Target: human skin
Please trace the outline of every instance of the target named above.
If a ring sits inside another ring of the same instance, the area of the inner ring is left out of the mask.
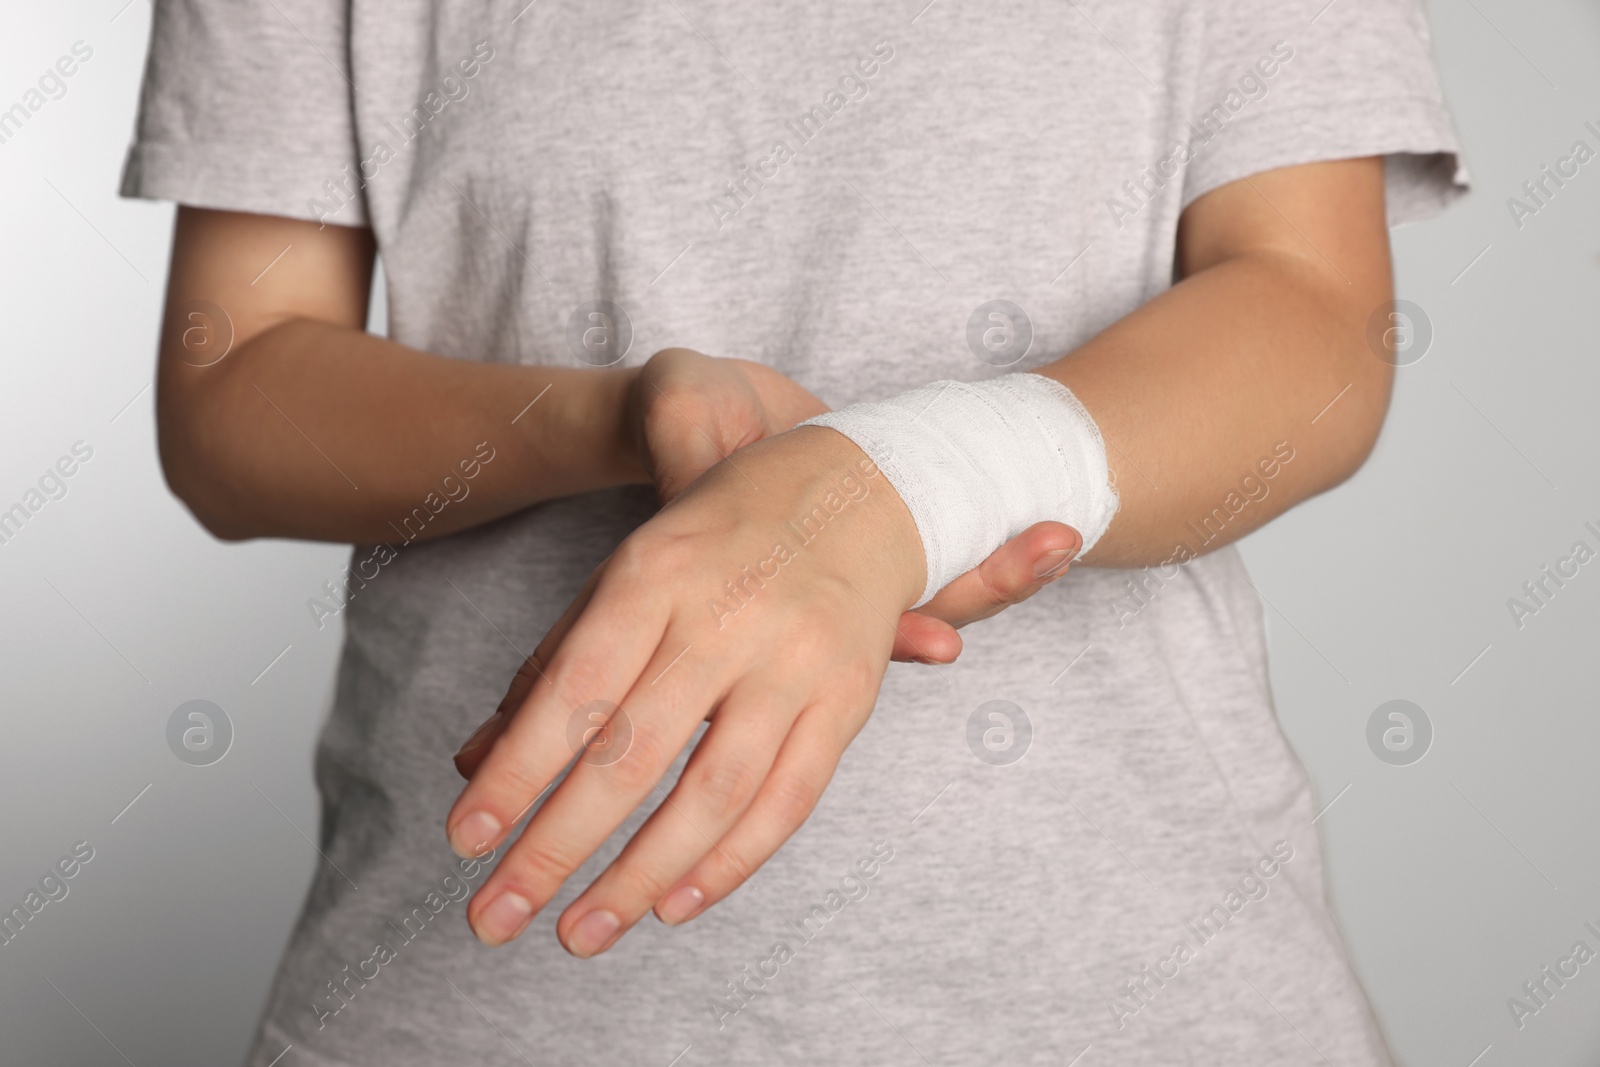
[[[640,367],[604,369],[486,363],[423,352],[364,332],[374,259],[371,231],[261,215],[183,207],[178,211],[156,388],[159,447],[167,484],[209,531],[220,538],[289,537],[356,543],[380,542],[485,440],[495,449],[495,462],[479,467],[470,492],[423,526],[422,539],[449,535],[558,496],[653,481],[666,501],[727,454],[826,410],[812,394],[773,369],[745,360],[712,358],[687,349],[665,349]],[[955,659],[962,645],[955,628],[1021,600],[1061,574],[1080,541],[1075,530],[1046,522],[1026,531],[899,626],[895,658],[941,664]]]
[[[914,602],[926,581],[919,536],[904,503],[879,478],[728,622],[706,610],[707,599],[769,552],[776,533],[861,466],[865,454],[832,429],[802,427],[757,442],[709,469],[604,562],[513,683],[491,742],[471,750],[470,778],[445,823],[454,849],[466,856],[504,845],[513,827],[567,765],[580,755],[474,896],[467,915],[480,939],[496,945],[516,937],[570,876],[650,794],[703,719],[711,722],[665,800],[556,923],[562,944],[580,958],[606,950],[649,910],[669,925],[689,920],[731,892],[774,853],[812,811],[844,750],[869,716],[897,638],[893,621]],[[1295,460],[1278,468],[1271,494],[1243,511],[1206,547],[1216,548],[1353,474],[1374,446],[1388,404],[1393,370],[1366,342],[1367,319],[1393,296],[1380,158],[1280,168],[1217,189],[1194,201],[1180,220],[1177,254],[1182,281],[1038,372],[1068,385],[1093,415],[1105,439],[1121,510],[1084,563],[1134,568],[1167,561],[1190,521],[1211,511],[1283,441],[1295,449]],[[568,745],[572,715],[600,699],[623,708],[580,754]]]

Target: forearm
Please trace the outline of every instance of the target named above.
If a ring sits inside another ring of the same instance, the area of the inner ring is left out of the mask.
[[[1229,543],[1301,501],[1336,485],[1356,470],[1371,449],[1387,407],[1393,370],[1366,346],[1365,319],[1389,294],[1388,274],[1346,282],[1304,257],[1278,250],[1237,256],[1197,273],[1121,320],[1063,359],[1038,370],[1072,388],[1099,425],[1121,504],[1110,528],[1084,560],[1088,565],[1134,567],[1171,561],[1186,544],[1194,555]]]
[[[197,367],[169,360],[159,382],[161,448],[168,481],[214,534],[230,538],[274,536],[353,542],[442,535],[483,523],[549,498],[646,480],[625,424],[627,390],[637,372],[490,364],[431,355],[349,327],[293,317],[255,335],[213,366]]]

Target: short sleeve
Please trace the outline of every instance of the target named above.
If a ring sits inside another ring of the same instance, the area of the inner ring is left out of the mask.
[[[348,38],[349,0],[155,0],[151,38],[134,141],[127,156],[121,188],[122,196],[171,200],[194,206],[363,225],[368,221],[360,185]]]
[[[1428,218],[1467,190],[1468,181],[1432,54],[1430,33],[1418,0],[1334,0],[1321,9],[1273,0],[1214,0],[1206,6],[1204,39],[1187,128],[1191,157],[1185,173],[1184,206],[1214,188],[1265,170],[1315,162],[1377,155],[1385,158],[1388,218],[1391,225]]]

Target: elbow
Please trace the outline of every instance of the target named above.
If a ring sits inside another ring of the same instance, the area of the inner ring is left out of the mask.
[[[219,540],[233,542],[246,540],[256,535],[228,499],[226,474],[217,463],[215,450],[204,447],[204,431],[195,413],[202,405],[189,398],[179,401],[172,397],[169,390],[159,389],[157,400],[157,434],[160,465],[166,486],[206,531]]]
[[[1331,489],[1349,480],[1364,466],[1375,450],[1390,407],[1395,373],[1394,365],[1362,344],[1346,362],[1347,374],[1338,388],[1345,391],[1318,416],[1314,427],[1330,435],[1332,461],[1327,468],[1330,478],[1323,490]]]
[[[216,485],[216,479],[204,469],[205,464],[186,450],[170,447],[163,436],[160,451],[163,477],[168,489],[186,508],[194,518],[206,531],[219,540],[229,542],[245,541],[256,535],[250,527],[229,507]]]
[[[1364,466],[1375,449],[1379,434],[1376,426],[1371,433],[1358,436],[1347,442],[1337,460],[1330,468],[1330,476],[1324,486],[1320,487],[1319,492],[1325,492],[1341,485],[1353,478]]]

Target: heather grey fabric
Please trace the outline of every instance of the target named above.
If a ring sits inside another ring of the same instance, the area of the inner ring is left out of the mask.
[[[387,271],[392,336],[461,359],[579,365],[588,303],[609,300],[629,318],[631,364],[670,344],[768,362],[839,406],[942,378],[973,380],[1004,372],[968,347],[969,319],[988,300],[1010,300],[1029,315],[1033,342],[1014,370],[1051,360],[1170,285],[1178,213],[1206,190],[1274,166],[1386,153],[1393,221],[1430,215],[1464,187],[1420,12],[1407,0],[1155,0],[1145,3],[630,0],[274,0],[273,4],[157,0],[153,46],[126,194],[374,227]],[[1231,548],[1159,573],[1078,570],[1026,604],[970,629],[957,666],[891,666],[879,706],[810,822],[746,888],[686,928],[646,921],[599,960],[570,959],[553,939],[553,919],[643,819],[642,811],[513,947],[489,951],[471,938],[459,899],[484,873],[458,869],[442,824],[460,784],[449,759],[595,564],[653,508],[645,489],[564,499],[439,542],[362,547],[335,707],[317,752],[326,856],[287,949],[250,1063],[410,1066],[448,1063],[755,1064],[1386,1064],[1386,1051],[1327,909],[1308,781],[1274,719],[1259,604]],[[1195,521],[1194,551],[1261,495],[1314,431],[1239,473],[1241,490]],[[511,418],[530,395],[484,421],[491,447],[513,439]]]

